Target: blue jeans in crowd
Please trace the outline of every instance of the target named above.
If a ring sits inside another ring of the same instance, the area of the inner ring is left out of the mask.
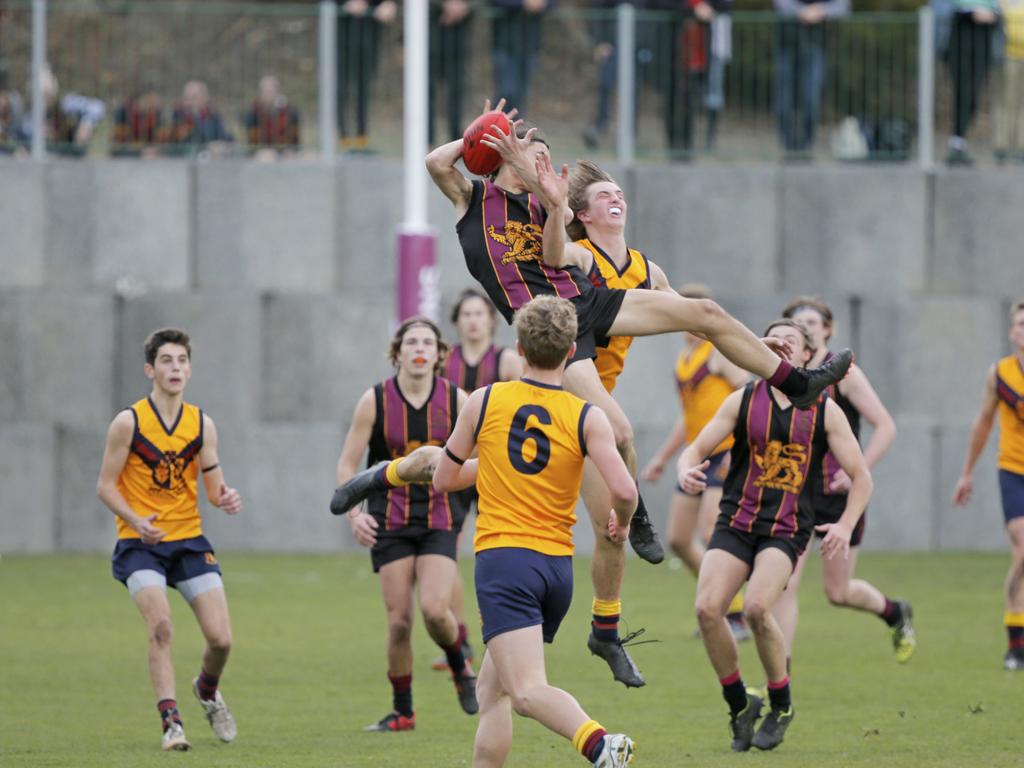
[[[815,136],[815,127],[820,115],[826,63],[824,30],[821,26],[809,27],[792,22],[783,22],[778,26],[775,56],[775,108],[781,145],[787,152],[803,152],[812,149]]]

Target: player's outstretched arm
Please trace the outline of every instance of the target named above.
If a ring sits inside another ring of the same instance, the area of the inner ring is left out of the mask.
[[[108,430],[106,444],[97,485],[97,495],[108,508],[141,536],[145,544],[157,544],[167,533],[153,525],[156,513],[144,518],[134,512],[118,488],[118,481],[127,461],[134,432],[135,420],[131,410],[124,410],[115,417]]]
[[[657,482],[660,478],[668,461],[678,450],[684,446],[686,441],[685,416],[678,419],[672,431],[657,451],[654,456],[644,467],[641,474],[642,478],[648,482]]]
[[[845,559],[849,555],[850,538],[867,505],[873,489],[873,480],[859,444],[842,409],[831,398],[825,401],[825,428],[829,449],[851,481],[843,514],[837,522],[816,526],[815,530],[824,534],[821,546],[822,555],[830,559],[838,555]]]
[[[208,416],[204,414],[204,431],[203,446],[199,455],[200,467],[202,472],[205,489],[209,502],[229,515],[237,514],[242,508],[242,498],[239,492],[226,484],[218,453],[218,434],[213,420]]]
[[[606,415],[599,407],[591,406],[586,412],[583,431],[587,456],[592,460],[609,490],[618,528],[624,530],[628,530],[629,522],[636,509],[638,498],[636,485],[617,448],[613,431]]]
[[[996,389],[996,369],[994,365],[989,368],[986,377],[985,386],[980,407],[972,425],[967,454],[962,472],[955,489],[952,502],[957,505],[967,505],[973,491],[973,471],[989,437],[997,409],[998,401]]]
[[[734,431],[739,417],[739,410],[742,397],[742,390],[737,390],[729,395],[722,403],[717,412],[701,431],[692,443],[681,453],[677,463],[677,481],[686,493],[697,494],[707,488],[707,479],[705,471],[710,464],[705,459],[726,437]]]
[[[896,436],[896,425],[891,415],[881,400],[860,366],[852,365],[846,377],[839,386],[843,393],[861,415],[872,426],[872,437],[864,449],[864,456],[869,468],[873,468],[891,446]]]
[[[435,490],[444,493],[461,490],[472,486],[476,481],[478,462],[470,458],[475,450],[477,426],[480,416],[483,397],[487,390],[481,389],[471,394],[460,412],[454,429],[447,442],[433,475],[432,483]]]

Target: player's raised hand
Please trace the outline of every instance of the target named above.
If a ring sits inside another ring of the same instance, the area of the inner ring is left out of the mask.
[[[567,202],[569,186],[569,168],[567,164],[563,164],[560,172],[556,173],[551,162],[550,157],[547,153],[539,153],[536,159],[535,167],[539,189],[546,209],[560,208]]]
[[[498,101],[497,105],[492,108],[490,99],[485,99],[484,107],[481,115],[487,114],[488,112],[495,111],[503,112],[511,123],[518,112],[517,108],[512,107],[505,113],[506,101],[503,97]]]
[[[953,496],[953,504],[963,506],[969,502],[973,492],[973,476],[964,474],[960,477],[955,488]]]
[[[778,337],[764,337],[760,340],[781,358],[786,361],[792,353],[792,349],[787,341]]]
[[[137,518],[134,528],[141,538],[143,543],[151,545],[159,543],[166,535],[166,531],[156,527],[152,524],[158,515],[155,513],[145,517],[141,517]]]
[[[706,458],[702,463],[696,466],[680,471],[678,479],[680,485],[686,493],[693,495],[701,494],[707,487],[707,478],[706,471],[710,466],[710,461]]]
[[[816,526],[814,530],[825,535],[821,544],[822,556],[831,560],[837,555],[841,555],[843,559],[847,559],[849,555],[850,541],[852,531],[845,526],[838,523],[830,523]]]
[[[353,535],[357,542],[362,546],[368,548],[372,548],[377,543],[377,536],[378,522],[369,514],[359,510],[354,516],[350,515],[349,520]]]
[[[230,515],[237,514],[242,508],[242,498],[239,492],[235,489],[228,486],[222,482],[219,491],[219,508],[226,513]]]

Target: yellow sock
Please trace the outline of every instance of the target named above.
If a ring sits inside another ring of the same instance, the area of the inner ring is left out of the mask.
[[[403,487],[409,485],[410,483],[399,476],[398,471],[398,466],[401,460],[392,460],[387,466],[385,476],[388,483],[393,487]]]
[[[744,596],[742,591],[735,595],[730,604],[727,613],[729,614],[742,613],[744,609]]]
[[[1004,625],[1008,627],[1024,627],[1024,613],[1014,613],[1008,611],[1004,613]]]
[[[602,737],[605,730],[596,720],[588,720],[580,726],[573,738],[573,747],[582,755],[589,758],[585,751],[592,736],[598,732],[602,732]]]
[[[592,604],[592,613],[596,616],[606,617],[611,616],[618,617],[621,613],[621,599],[617,600],[602,600],[594,598]]]

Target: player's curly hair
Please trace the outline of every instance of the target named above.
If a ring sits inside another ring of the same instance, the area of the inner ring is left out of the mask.
[[[586,237],[585,227],[578,217],[578,213],[588,207],[587,191],[591,185],[600,182],[608,182],[615,183],[614,179],[596,164],[588,160],[577,160],[570,174],[569,181],[568,203],[574,217],[566,227],[567,232],[572,241],[576,241]]]
[[[412,316],[404,321],[397,329],[389,346],[388,357],[393,366],[397,367],[401,347],[406,333],[415,326],[424,326],[430,329],[435,336],[438,350],[438,358],[434,367],[434,372],[437,376],[442,374],[449,349],[448,344],[443,340],[440,329],[434,321],[424,316]]]
[[[575,308],[568,300],[550,295],[541,295],[531,300],[516,312],[514,325],[518,340],[528,364],[536,369],[551,370],[557,369],[565,360],[576,338],[577,332],[577,320]]]
[[[497,316],[497,311],[493,303],[487,295],[474,287],[470,287],[463,290],[457,298],[450,315],[450,321],[453,325],[457,323],[463,305],[467,300],[474,299],[480,299],[485,303],[492,320],[495,320]]]
[[[151,365],[155,364],[157,354],[161,346],[168,344],[176,344],[184,347],[191,361],[191,346],[189,334],[183,330],[172,328],[163,328],[152,332],[146,339],[144,343],[144,350],[145,362]]]
[[[821,316],[826,332],[826,340],[832,337],[835,327],[834,318],[832,310],[819,296],[801,295],[790,301],[783,309],[782,317],[791,318],[799,311],[803,309],[812,309]]]
[[[802,323],[791,318],[784,317],[776,320],[769,324],[765,330],[763,335],[768,336],[773,329],[780,326],[793,328],[799,331],[804,343],[805,349],[809,350],[811,358],[817,352],[817,348],[806,326]]]

